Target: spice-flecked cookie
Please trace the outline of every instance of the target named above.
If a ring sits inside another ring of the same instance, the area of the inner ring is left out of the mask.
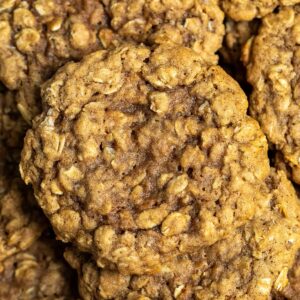
[[[252,116],[258,120],[271,145],[281,154],[282,159],[290,170],[293,181],[300,184],[300,109],[299,105],[300,101],[299,77],[300,49],[299,45],[300,41],[300,6],[296,6],[282,9],[277,13],[271,14],[263,18],[258,34],[245,45],[243,57],[244,61],[247,66],[247,77],[249,82],[253,86],[253,90],[250,100],[250,112]]]
[[[73,277],[72,271],[63,259],[62,255],[62,251],[59,244],[54,240],[46,238],[42,238],[37,241],[27,250],[14,255],[4,261],[4,270],[0,274],[0,300],[14,299],[23,300],[76,300],[77,284]]]
[[[272,205],[263,209],[258,216],[239,228],[228,238],[223,239],[210,246],[196,249],[188,256],[183,256],[177,261],[172,273],[166,271],[159,276],[151,275],[122,274],[112,266],[102,269],[90,258],[74,249],[70,249],[65,252],[65,257],[72,267],[78,270],[79,288],[83,300],[98,299],[123,299],[134,300],[141,299],[145,300],[150,299],[212,299],[270,299],[273,294],[281,295],[286,293],[294,283],[293,277],[289,283],[288,270],[292,267],[299,244],[299,205],[294,189],[281,170],[277,173],[273,171],[265,187],[267,198],[272,199]]]
[[[99,267],[116,269],[124,275],[140,275],[173,276],[184,257],[187,264],[193,264],[191,257],[204,247],[208,247],[234,234],[239,227],[245,226],[266,207],[270,206],[272,201],[265,186],[270,174],[266,139],[256,121],[246,115],[247,99],[237,83],[218,66],[205,66],[201,55],[188,48],[165,45],[158,48],[153,52],[143,46],[124,45],[114,50],[94,52],[78,63],[68,63],[42,89],[44,112],[35,119],[32,130],[28,131],[25,141],[20,168],[23,179],[33,185],[38,202],[50,220],[58,237],[66,242],[71,241],[81,250],[92,253]]]
[[[300,2],[299,0],[221,0],[222,7],[227,15],[231,18],[236,21],[250,21],[256,18],[260,18],[265,16],[275,10],[279,6],[288,6],[296,4]]]
[[[113,47],[124,40],[150,43],[154,45],[171,41],[165,37],[170,33],[173,38],[172,42],[186,45],[203,52],[203,56],[212,63],[216,63],[217,57],[214,53],[221,47],[222,38],[224,34],[223,15],[215,0],[205,1],[195,0],[176,2],[169,1],[163,4],[153,1],[133,1],[129,3],[121,1],[105,3],[107,14],[99,0],[38,0],[22,1],[17,0],[13,1],[5,1],[0,4],[0,80],[10,89],[18,91],[17,96],[18,108],[26,121],[30,123],[33,117],[41,111],[40,91],[40,84],[49,79],[60,66],[71,60],[76,60],[97,49]],[[108,18],[107,13],[111,13],[112,21]],[[114,30],[109,29],[110,23]]]

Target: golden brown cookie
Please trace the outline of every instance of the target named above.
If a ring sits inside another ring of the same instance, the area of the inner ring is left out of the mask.
[[[77,287],[73,277],[72,271],[65,262],[62,257],[62,250],[57,242],[51,239],[43,238],[36,242],[27,250],[14,255],[4,261],[4,270],[0,274],[0,300],[6,300],[10,299],[27,300],[72,300],[76,299],[76,295]]]
[[[291,184],[286,178],[283,172],[273,172],[266,185],[266,197],[273,200],[273,206],[265,207],[259,216],[236,230],[228,239],[223,239],[208,247],[196,249],[187,257],[183,255],[176,263],[177,268],[170,274],[166,271],[159,276],[151,275],[131,275],[119,273],[113,266],[103,269],[99,268],[91,258],[79,253],[76,249],[70,249],[65,252],[65,257],[72,267],[77,269],[79,280],[79,287],[81,295],[84,300],[97,299],[126,299],[130,300],[145,299],[202,299],[212,300],[219,299],[271,299],[271,294],[286,292],[289,286],[293,285],[293,278],[289,285],[288,270],[292,266],[299,243],[299,214],[288,213],[294,209],[299,210],[299,205]],[[291,244],[296,238],[298,242]]]
[[[265,16],[270,13],[274,10],[279,6],[287,6],[296,4],[300,2],[299,0],[221,0],[222,6],[226,14],[231,18],[236,21],[250,21],[256,18],[260,18]]]
[[[283,8],[278,14],[271,14],[264,18],[258,34],[248,42],[244,50],[244,60],[247,67],[247,74],[248,80],[253,87],[253,92],[250,99],[250,112],[260,123],[262,129],[273,147],[280,152],[283,159],[287,165],[291,170],[292,178],[296,183],[300,183],[300,118],[299,75],[300,49],[298,44],[300,41],[300,5],[295,7]]]
[[[223,19],[223,13],[218,6],[216,0],[205,1],[201,0],[193,0],[176,2],[170,1],[162,3],[155,1],[104,1],[107,12],[111,14],[111,25],[114,30],[108,28],[110,22],[99,0],[36,0],[24,1],[17,0],[0,2],[0,80],[10,89],[17,90],[17,96],[18,108],[26,121],[30,123],[33,117],[41,111],[40,91],[40,84],[49,79],[60,66],[71,60],[76,60],[97,49],[103,49],[120,43],[124,40],[149,43],[153,45],[169,42],[173,42],[189,46],[203,53],[203,57],[212,63],[216,63],[217,57],[214,53],[221,47],[222,38],[224,34]],[[166,39],[166,35],[172,36],[172,41]]]
[[[162,1],[154,0],[103,0],[106,9],[111,18],[111,26],[120,38],[127,41],[142,42],[148,45],[157,45],[169,42],[189,47],[197,52],[201,53],[203,58],[208,62],[216,63],[218,58],[215,53],[221,46],[224,33],[224,28],[223,21],[224,15],[219,6],[219,0],[183,0],[179,1],[169,0]]]
[[[72,241],[79,249],[92,253],[99,267],[116,270],[126,276],[140,275],[145,276],[172,277],[186,269],[185,280],[189,280],[199,266],[195,263],[204,249],[236,235],[240,227],[247,227],[251,219],[260,220],[258,216],[276,202],[270,193],[270,169],[267,154],[267,142],[256,121],[246,115],[247,99],[237,83],[218,66],[211,67],[203,64],[202,56],[188,48],[164,45],[151,52],[148,47],[125,45],[111,51],[98,51],[86,57],[80,63],[70,63],[60,70],[42,89],[44,112],[35,120],[33,128],[26,136],[20,169],[25,182],[33,185],[38,202],[50,220],[59,238],[65,241]],[[288,199],[282,199],[276,208],[285,210],[284,205],[296,206],[286,221],[291,223],[291,232],[295,233],[292,243],[292,249],[298,242],[298,208],[296,199],[291,195],[291,205]],[[214,293],[214,287],[209,285],[207,291]]]

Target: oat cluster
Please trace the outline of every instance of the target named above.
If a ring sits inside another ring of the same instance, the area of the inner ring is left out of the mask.
[[[299,49],[298,42],[300,42],[300,16],[299,12],[300,6],[282,9],[278,14],[272,14],[264,18],[259,33],[252,41],[248,43],[245,49],[245,61],[247,65],[247,75],[249,81],[253,87],[253,91],[250,101],[250,109],[251,113],[259,122],[268,139],[281,154],[283,159],[291,170],[293,180],[298,183],[300,182],[300,138],[299,133],[300,125],[299,92],[299,74],[298,70],[300,54]],[[267,50],[270,55],[265,55]]]

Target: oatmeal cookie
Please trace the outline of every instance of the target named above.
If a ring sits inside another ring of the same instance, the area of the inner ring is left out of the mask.
[[[106,9],[111,18],[111,26],[120,38],[127,41],[142,42],[148,45],[165,43],[169,42],[189,47],[200,53],[206,61],[216,63],[217,59],[215,53],[221,46],[224,33],[224,28],[223,21],[224,15],[219,6],[219,0],[184,0],[178,1],[168,0],[164,1],[150,0],[103,0]]]
[[[221,0],[223,9],[227,15],[231,18],[236,21],[250,21],[256,18],[260,18],[265,16],[275,10],[279,6],[285,6],[294,5],[300,2],[299,0]]]
[[[155,1],[105,1],[106,14],[100,0],[36,0],[24,1],[16,0],[0,2],[0,79],[9,89],[17,90],[18,107],[24,118],[30,123],[33,117],[41,111],[40,88],[41,83],[50,78],[55,71],[69,60],[76,60],[97,49],[112,47],[126,40],[159,44],[171,41],[165,36],[172,36],[172,42],[187,45],[201,52],[204,57],[212,63],[216,63],[217,57],[214,53],[221,47],[222,38],[224,34],[223,13],[219,8],[216,0],[209,0],[167,1],[162,4]],[[114,30],[109,29],[109,22],[107,13],[111,14],[111,25]]]
[[[21,180],[16,179],[0,186],[5,187],[5,190],[0,193],[0,274],[3,270],[3,262],[9,257],[29,248],[41,235],[47,225],[46,220],[42,212],[37,205],[32,193],[30,190],[23,186]]]
[[[18,90],[18,107],[25,120],[29,122],[40,110],[39,87],[41,83],[47,79],[63,64],[72,59],[77,59],[107,44],[110,35],[107,28],[107,17],[99,0],[29,0],[25,1],[15,0],[9,1],[1,1],[0,6],[0,79],[10,90]]]
[[[246,44],[243,57],[244,61],[247,66],[247,77],[249,82],[253,87],[253,92],[250,99],[250,112],[252,116],[258,120],[271,145],[280,153],[291,172],[293,181],[300,184],[300,109],[299,105],[300,101],[300,95],[299,82],[300,74],[299,70],[300,62],[300,4],[294,7],[284,8],[278,13],[269,15],[262,20],[262,24],[257,35]]]
[[[288,271],[292,265],[299,243],[299,216],[296,212],[299,208],[298,200],[291,184],[282,172],[277,173],[273,171],[265,186],[268,199],[272,199],[273,205],[266,208],[257,217],[245,225],[238,228],[229,238],[220,240],[211,246],[197,249],[187,257],[183,256],[176,262],[176,267],[171,274],[164,272],[160,276],[150,275],[129,275],[120,273],[114,267],[102,269],[97,266],[93,259],[79,252],[75,249],[70,249],[65,252],[65,257],[72,267],[77,269],[79,280],[79,287],[81,295],[84,300],[97,299],[126,299],[131,300],[144,299],[177,299],[181,300],[194,299],[262,299],[271,299],[272,292],[281,293],[287,290],[293,283],[293,278],[289,286]]]
[[[0,300],[14,299],[23,300],[67,300],[76,299],[76,283],[73,279],[72,272],[63,259],[60,247],[53,239],[42,238],[35,242],[29,249],[12,256],[4,261],[4,271],[0,273]]]
[[[239,227],[248,223],[262,206],[270,205],[262,187],[270,172],[267,150],[267,142],[256,121],[246,115],[247,99],[237,83],[218,66],[206,66],[201,55],[188,48],[164,45],[151,52],[148,47],[124,45],[114,50],[96,52],[86,57],[80,63],[68,63],[42,89],[44,111],[35,121],[32,130],[28,131],[25,141],[20,168],[23,179],[33,185],[38,202],[50,220],[59,238],[65,241],[72,241],[82,250],[93,253],[99,266],[105,267],[113,265],[124,274],[159,274],[170,271],[174,265],[171,253],[185,255],[199,248],[211,245],[233,233]]]

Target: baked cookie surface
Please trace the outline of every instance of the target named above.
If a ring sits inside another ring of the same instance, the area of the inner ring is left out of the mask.
[[[267,142],[257,123],[246,115],[247,105],[246,97],[236,82],[219,67],[206,65],[200,55],[188,48],[164,45],[152,52],[145,46],[124,45],[114,50],[95,52],[78,63],[70,63],[60,70],[42,89],[44,112],[35,120],[33,128],[27,133],[20,169],[25,182],[33,185],[38,202],[50,220],[58,237],[65,241],[71,241],[81,250],[92,253],[99,267],[110,270],[116,270],[125,276],[156,276],[165,280],[170,276],[179,276],[183,281],[188,280],[201,268],[201,253],[205,256],[205,249],[218,245],[228,238],[237,239],[234,245],[246,244],[240,228],[252,228],[252,224],[268,222],[263,216],[275,200],[271,193],[272,182],[267,154]],[[298,210],[296,197],[291,195],[292,216],[286,218],[288,231],[294,235],[293,252],[298,242]],[[205,293],[211,292],[212,297],[217,293],[212,283],[207,285]],[[278,210],[283,205],[289,205],[289,196],[284,201],[279,196]],[[272,277],[265,290],[269,293],[274,281]],[[284,259],[293,261],[295,252]],[[280,228],[274,225],[273,233]],[[239,284],[232,279],[235,287]],[[210,281],[211,274],[205,280]]]
[[[85,55],[99,49],[113,47],[124,41],[144,42],[153,45],[164,43],[173,43],[186,45],[202,52],[204,57],[212,63],[217,63],[217,57],[215,53],[221,45],[224,33],[223,14],[215,0],[206,1],[194,0],[176,2],[170,1],[163,4],[156,1],[105,1],[106,12],[99,0],[41,0],[17,1],[4,1],[0,5],[0,79],[10,90],[17,90],[18,109],[28,123],[41,111],[40,86],[44,81],[49,79],[57,69],[68,61],[81,59]],[[111,14],[111,22],[107,14]],[[110,24],[114,30],[109,29]],[[167,39],[167,35],[173,38]]]
[[[141,299],[224,299],[230,298],[235,299],[271,299],[271,295],[293,295],[290,288],[295,286],[295,278],[291,276],[289,284],[288,271],[293,264],[296,251],[299,246],[299,242],[289,247],[289,241],[294,238],[299,239],[298,216],[291,214],[281,213],[292,208],[298,210],[299,206],[298,201],[292,186],[283,173],[273,171],[266,186],[266,194],[273,202],[274,206],[265,208],[258,217],[238,229],[227,239],[223,239],[210,246],[197,249],[189,256],[190,260],[183,256],[177,263],[177,269],[172,273],[164,273],[159,276],[151,275],[125,275],[112,268],[100,269],[92,259],[74,249],[70,249],[65,252],[65,257],[72,267],[78,271],[79,289],[83,299],[128,299],[132,300]],[[298,269],[296,263],[294,270]]]
[[[207,62],[216,63],[218,58],[215,53],[221,46],[224,33],[224,27],[223,23],[224,15],[219,6],[219,0],[189,0],[175,1],[169,0],[165,1],[149,0],[104,0],[106,10],[111,19],[111,26],[120,38],[127,41],[142,42],[148,45],[157,45],[169,42],[192,48],[195,51],[201,53],[203,57]]]
[[[58,68],[69,60],[77,59],[101,47],[105,39],[103,35],[107,27],[107,19],[100,1],[94,0],[39,0],[17,1],[2,1],[0,5],[0,75],[0,79],[9,89],[18,91],[18,108],[26,121],[30,121],[41,109],[40,96],[40,84],[51,77]]]
[[[299,79],[299,75],[300,49],[298,44],[300,40],[299,30],[300,26],[300,6],[294,6],[296,7],[284,8],[277,14],[271,14],[264,18],[258,34],[245,46],[244,53],[244,60],[247,67],[247,76],[249,83],[253,86],[253,90],[250,100],[250,112],[253,117],[258,120],[269,141],[274,148],[281,153],[282,159],[290,170],[292,179],[295,183],[300,183],[300,134]]]

